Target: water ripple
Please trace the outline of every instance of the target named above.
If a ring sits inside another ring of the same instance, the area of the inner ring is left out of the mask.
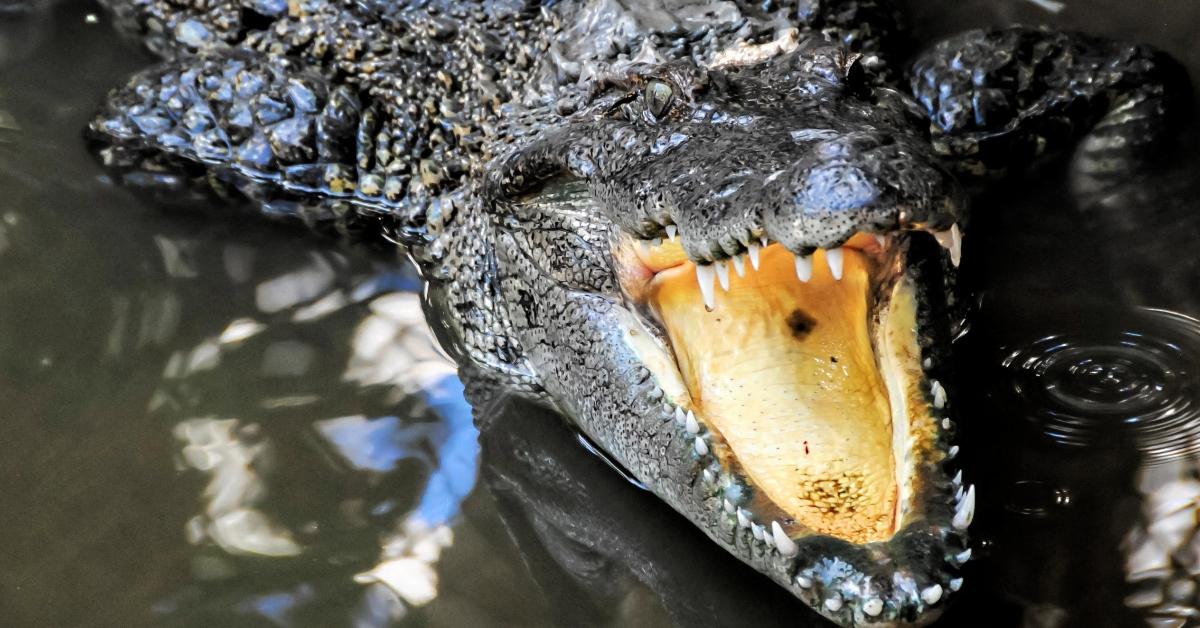
[[[1087,321],[1076,321],[1076,331],[1044,337],[1007,353],[1000,362],[1007,372],[1020,410],[1045,436],[1067,447],[1133,445],[1149,463],[1200,453],[1200,320],[1167,310],[1140,309],[1120,327],[1086,327]]]

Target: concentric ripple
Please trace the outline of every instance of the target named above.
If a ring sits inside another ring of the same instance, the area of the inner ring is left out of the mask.
[[[1147,462],[1158,462],[1186,455],[1200,454],[1200,320],[1167,310],[1139,309],[1117,327],[1096,327],[1077,320],[1072,326],[1081,330],[1044,337],[1007,353],[1000,362],[1009,375],[1019,409],[1046,436],[1062,446],[1124,446],[1136,448]]]

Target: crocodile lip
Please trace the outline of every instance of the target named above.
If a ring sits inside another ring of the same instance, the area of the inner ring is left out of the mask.
[[[677,242],[647,243],[622,234],[615,253],[622,289],[657,335],[660,352],[646,343],[635,349],[681,412],[685,430],[705,439],[699,446],[712,452],[723,468],[744,479],[753,497],[737,510],[740,515],[780,528],[787,539],[816,534],[861,544],[891,539],[919,507],[921,467],[945,457],[937,446],[937,423],[926,393],[918,341],[916,290],[904,270],[907,234],[878,239],[861,233],[836,251],[821,251],[801,260],[776,243],[754,251],[756,259],[722,260],[725,269],[699,268],[687,260]],[[707,272],[718,276],[710,297],[700,288]]]

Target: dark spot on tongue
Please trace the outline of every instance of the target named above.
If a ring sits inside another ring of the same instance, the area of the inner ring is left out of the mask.
[[[816,320],[800,309],[795,309],[788,317],[786,322],[794,338],[801,340],[807,336],[815,326]]]

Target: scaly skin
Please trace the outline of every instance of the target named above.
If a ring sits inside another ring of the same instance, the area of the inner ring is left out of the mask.
[[[407,245],[429,281],[428,306],[439,312],[434,329],[477,389],[514,391],[553,405],[624,468],[729,551],[841,625],[926,623],[935,617],[959,585],[974,497],[953,475],[952,421],[937,382],[949,380],[948,348],[952,330],[954,261],[926,233],[964,224],[965,196],[960,181],[1058,152],[1085,137],[1073,171],[1083,202],[1095,202],[1097,184],[1137,169],[1141,153],[1168,129],[1174,79],[1161,55],[1142,47],[1031,29],[967,33],[919,56],[911,73],[914,100],[888,85],[899,69],[887,63],[903,43],[895,12],[884,2],[722,3],[666,9],[676,3],[557,2],[411,3],[256,0],[107,0],[122,29],[168,60],[115,91],[89,130],[104,161],[130,185],[170,191],[201,184],[223,196],[235,191],[272,214],[352,237],[393,239]],[[799,256],[839,246],[857,232],[891,235],[904,258],[901,271],[916,287],[921,393],[930,408],[932,454],[915,459],[915,506],[892,539],[859,545],[827,536],[804,535],[785,551],[770,530],[782,520],[789,535],[804,530],[777,510],[752,511],[753,484],[741,468],[716,456],[725,445],[707,423],[685,430],[660,382],[631,347],[640,325],[638,309],[621,291],[612,250],[620,237],[660,238],[676,227],[690,261],[719,264],[766,237]]]

